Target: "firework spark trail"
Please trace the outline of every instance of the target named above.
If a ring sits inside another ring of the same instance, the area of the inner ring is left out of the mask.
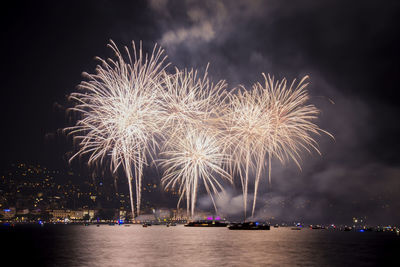
[[[249,177],[251,173],[255,172],[252,216],[254,216],[258,187],[264,168],[268,165],[268,174],[269,184],[271,181],[271,160],[273,156],[283,163],[291,158],[299,167],[300,151],[304,149],[311,153],[310,147],[318,152],[317,143],[313,138],[312,134],[318,135],[322,132],[330,134],[322,130],[313,122],[317,117],[319,111],[315,106],[306,104],[309,99],[308,93],[305,89],[308,84],[305,76],[294,88],[295,80],[288,87],[286,80],[276,81],[272,78],[263,74],[265,81],[264,86],[259,83],[254,84],[251,91],[247,91],[243,86],[244,92],[240,91],[236,94],[231,94],[230,105],[226,112],[224,123],[227,135],[231,140],[227,149],[231,157],[229,169],[231,174],[238,173],[242,186],[245,218],[247,210],[247,200]]]
[[[81,92],[72,93],[69,98],[75,102],[75,106],[71,109],[81,115],[75,126],[64,129],[70,134],[74,135],[74,141],[78,143],[80,149],[70,160],[78,156],[89,155],[88,164],[105,161],[107,157],[111,156],[110,168],[114,173],[122,165],[128,180],[132,214],[134,218],[134,210],[132,186],[133,174],[135,179],[136,193],[136,202],[137,214],[140,215],[141,184],[143,173],[143,166],[148,163],[148,158],[157,145],[155,135],[160,134],[158,121],[154,119],[160,116],[159,91],[166,57],[162,57],[164,51],[156,45],[150,57],[143,55],[141,43],[138,52],[133,41],[134,58],[132,58],[128,48],[125,47],[127,62],[113,41],[109,46],[115,53],[117,60],[108,59],[107,61],[99,58],[101,65],[97,66],[95,74],[84,73],[85,80],[80,85]]]
[[[160,159],[162,165],[165,169],[162,180],[165,188],[178,188],[178,192],[180,196],[177,206],[179,211],[179,205],[183,197],[186,196],[186,203],[187,213],[189,217],[189,209],[192,219],[194,214],[199,183],[203,183],[207,192],[211,197],[215,210],[217,210],[212,194],[219,196],[220,192],[225,190],[217,178],[220,177],[231,181],[230,175],[221,167],[226,159],[226,157],[219,146],[218,135],[213,131],[200,130],[197,128],[188,128],[182,131],[172,139],[167,149],[162,154],[164,158]]]
[[[161,119],[163,123],[163,130],[168,138],[165,145],[168,145],[168,140],[174,139],[177,134],[189,127],[201,129],[208,129],[212,128],[216,129],[219,117],[219,110],[224,107],[223,103],[227,95],[225,90],[226,86],[225,81],[220,81],[215,84],[209,81],[207,67],[203,77],[199,77],[197,70],[186,70],[181,71],[176,68],[175,73],[170,75],[166,74],[163,85],[165,89],[162,95],[162,105],[163,113]]]
[[[189,70],[180,71],[176,68],[176,74],[165,76],[164,85],[165,89],[162,99],[164,113],[162,119],[164,123],[163,129],[167,138],[163,146],[163,157],[160,161],[162,166],[167,168],[162,179],[166,188],[175,186],[179,183],[180,198],[177,204],[178,208],[182,199],[186,194],[186,204],[188,215],[190,207],[192,218],[194,212],[198,185],[199,181],[203,183],[216,208],[212,193],[218,194],[218,189],[222,189],[221,185],[213,175],[216,173],[224,178],[231,178],[222,170],[221,165],[226,158],[219,150],[217,138],[220,138],[219,119],[219,110],[225,107],[224,100],[227,96],[225,91],[226,85],[225,81],[220,81],[215,84],[211,83],[208,78],[207,67],[203,77],[199,77],[196,70]]]
[[[229,107],[226,111],[223,122],[225,123],[227,137],[221,140],[230,140],[229,145],[225,147],[227,152],[231,157],[228,168],[232,176],[238,172],[242,187],[244,206],[245,215],[247,211],[247,201],[248,187],[250,171],[256,167],[253,161],[260,162],[265,154],[265,146],[264,144],[265,134],[268,133],[271,126],[269,121],[270,117],[265,113],[269,110],[263,110],[261,105],[259,105],[260,96],[258,90],[248,91],[244,90],[244,92],[238,91],[238,94],[230,94],[230,103]]]

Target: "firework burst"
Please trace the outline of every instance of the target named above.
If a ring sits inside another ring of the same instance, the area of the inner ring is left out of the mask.
[[[125,57],[111,40],[110,48],[114,51],[116,59],[100,60],[101,64],[97,66],[95,74],[83,73],[86,80],[80,84],[79,91],[69,95],[75,105],[71,110],[81,115],[76,125],[65,129],[79,146],[79,150],[70,160],[79,156],[88,156],[88,164],[103,163],[110,158],[110,168],[114,173],[122,166],[128,180],[132,213],[134,217],[133,186],[133,178],[136,190],[136,210],[140,214],[141,188],[144,167],[152,160],[160,144],[161,157],[158,161],[165,170],[162,180],[165,188],[178,188],[180,195],[178,207],[185,195],[187,211],[193,218],[199,185],[202,183],[210,196],[216,210],[213,194],[218,196],[223,187],[219,177],[232,182],[234,175],[238,176],[242,185],[245,217],[247,210],[249,180],[254,176],[254,192],[252,215],[254,215],[258,188],[261,176],[268,168],[268,179],[271,184],[271,161],[274,157],[284,164],[287,160],[292,160],[300,167],[300,156],[302,150],[319,152],[314,136],[323,133],[330,134],[320,129],[314,122],[320,112],[315,106],[308,104],[307,76],[296,84],[296,79],[289,85],[286,80],[276,81],[272,78],[263,74],[265,82],[253,84],[251,91],[243,87],[233,93],[227,93],[225,80],[214,84],[208,78],[207,67],[204,76],[199,76],[196,70],[176,70],[174,74],[166,74],[162,48],[155,46],[151,56],[143,55],[141,44],[138,52],[133,42],[133,59],[127,47]]]
[[[171,140],[167,149],[161,154],[166,157],[160,160],[162,165],[165,169],[162,180],[165,188],[178,188],[178,192],[180,196],[177,206],[178,208],[183,197],[186,196],[186,201],[187,213],[189,217],[189,209],[192,219],[194,216],[194,212],[199,184],[203,183],[204,187],[211,198],[215,209],[217,211],[213,195],[219,196],[220,191],[225,190],[218,180],[219,176],[230,181],[231,179],[229,175],[222,167],[223,164],[227,157],[219,146],[219,136],[213,131],[200,130],[196,128],[189,128],[179,134],[175,133],[175,138]]]
[[[222,190],[221,185],[213,175],[217,174],[224,178],[230,177],[221,167],[223,162],[226,158],[222,153],[218,144],[221,133],[219,127],[219,119],[220,109],[224,108],[226,82],[222,81],[215,84],[208,80],[207,67],[204,76],[199,76],[197,71],[193,70],[180,71],[176,69],[176,74],[166,76],[163,84],[165,88],[162,98],[163,115],[161,118],[166,139],[164,143],[161,164],[166,169],[162,181],[166,188],[175,188],[179,183],[179,190],[180,198],[178,202],[178,207],[184,195],[186,195],[188,215],[191,206],[191,214],[193,218],[197,193],[198,183],[202,181],[216,208],[212,193],[217,194],[218,190]]]
[[[78,143],[80,149],[70,160],[78,156],[89,155],[88,163],[103,162],[109,157],[111,158],[111,169],[114,173],[122,165],[128,180],[131,203],[132,216],[134,216],[134,210],[132,186],[132,180],[134,175],[136,190],[136,202],[137,214],[140,214],[141,184],[143,173],[143,166],[148,163],[151,153],[157,145],[155,136],[160,133],[157,119],[160,115],[159,92],[164,66],[163,50],[155,46],[151,56],[143,55],[141,44],[138,53],[134,43],[132,44],[134,52],[132,59],[129,49],[125,47],[127,61],[112,41],[109,46],[115,53],[117,60],[103,60],[99,58],[101,65],[97,66],[95,74],[84,73],[85,80],[79,86],[80,92],[71,93],[70,98],[76,103],[72,110],[81,115],[75,126],[66,128],[68,133],[74,135],[74,141]]]
[[[313,134],[327,133],[319,128],[313,121],[317,118],[319,111],[315,106],[306,104],[310,97],[305,89],[308,84],[306,75],[295,87],[296,79],[288,87],[286,79],[275,81],[272,77],[263,75],[266,84],[256,83],[248,92],[244,87],[235,94],[231,94],[229,107],[225,112],[223,123],[225,126],[227,137],[231,140],[226,148],[231,157],[228,165],[231,174],[237,173],[240,178],[243,193],[244,213],[246,218],[248,187],[250,175],[255,174],[254,185],[255,183],[252,214],[254,216],[258,187],[261,175],[267,166],[269,183],[271,182],[271,160],[274,156],[283,163],[290,158],[300,167],[300,151],[304,149],[311,153],[310,148],[319,153]]]
[[[162,130],[166,132],[167,140],[166,145],[168,145],[168,140],[172,140],[188,127],[200,129],[216,129],[218,125],[219,115],[219,110],[225,106],[223,101],[227,95],[225,91],[226,87],[225,81],[220,81],[215,84],[209,81],[207,67],[203,77],[199,76],[197,70],[185,70],[181,71],[176,69],[176,74],[166,75],[163,84],[164,90],[162,96],[162,105],[163,113],[161,119],[163,125]]]

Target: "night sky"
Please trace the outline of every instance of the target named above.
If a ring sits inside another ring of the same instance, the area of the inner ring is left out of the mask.
[[[58,130],[73,124],[66,112],[68,94],[74,91],[81,80],[83,71],[92,73],[97,63],[94,58],[98,56],[105,58],[112,56],[112,52],[106,46],[111,38],[121,47],[142,40],[145,50],[150,51],[156,42],[165,49],[172,66],[203,69],[210,63],[209,71],[212,81],[227,80],[230,89],[242,84],[248,87],[253,83],[262,80],[261,72],[291,80],[309,74],[311,101],[322,111],[318,125],[336,136],[334,140],[325,135],[317,138],[323,156],[316,153],[302,155],[302,172],[292,162],[283,166],[278,162],[272,162],[272,188],[268,190],[265,180],[258,205],[260,217],[266,215],[289,219],[294,216],[306,219],[340,220],[347,221],[356,216],[367,216],[370,222],[400,222],[400,163],[398,86],[400,74],[399,35],[400,1],[286,1],[278,0],[256,1],[176,1],[164,0],[142,1],[99,1],[49,1],[11,2],[12,6],[2,7],[1,24],[3,28],[1,85],[2,143],[1,156],[2,170],[11,162],[20,161],[40,163],[52,168],[67,167],[66,154],[73,149],[71,142]],[[230,198],[219,202],[221,209],[233,214],[240,212],[240,196],[233,190]],[[199,207],[206,207],[211,203],[205,198],[200,200]]]

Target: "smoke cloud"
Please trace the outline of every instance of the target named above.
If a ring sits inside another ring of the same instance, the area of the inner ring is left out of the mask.
[[[383,34],[393,34],[383,28],[393,20],[395,14],[385,7],[385,15],[380,9],[371,16],[375,6],[372,2],[363,2],[362,13],[359,5],[349,4],[343,1],[268,1],[183,1],[151,0],[149,4],[159,29],[159,43],[165,48],[170,60],[180,68],[203,68],[210,62],[210,76],[215,80],[226,79],[232,89],[239,84],[247,86],[262,79],[261,72],[269,73],[277,78],[286,77],[290,80],[309,74],[311,83],[308,89],[312,97],[310,101],[322,110],[318,123],[321,127],[334,135],[334,140],[325,135],[318,138],[322,155],[303,153],[301,171],[291,162],[282,163],[274,161],[272,165],[272,187],[268,186],[265,171],[257,205],[257,218],[274,218],[284,220],[302,220],[326,222],[350,222],[353,217],[366,216],[369,223],[382,223],[386,220],[393,222],[400,220],[398,213],[400,198],[397,191],[400,187],[398,159],[394,152],[396,148],[382,150],[381,145],[390,144],[389,140],[394,140],[394,132],[399,132],[398,126],[389,126],[380,120],[383,113],[394,119],[393,112],[399,112],[374,88],[383,74],[379,71],[368,77],[375,69],[373,65],[382,60],[375,53],[376,48],[369,42]],[[216,202],[221,213],[236,217],[243,212],[243,202],[240,190],[232,190]],[[211,202],[199,201],[201,208],[212,208]],[[383,139],[386,131],[388,139],[379,143],[378,139]],[[354,14],[358,14],[358,22],[353,19]]]

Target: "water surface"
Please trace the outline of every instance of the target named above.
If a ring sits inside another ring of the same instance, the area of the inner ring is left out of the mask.
[[[269,231],[231,231],[225,228],[189,228],[179,225],[175,227],[155,226],[144,228],[139,225],[131,225],[131,227],[102,225],[100,227],[75,225],[47,225],[43,227],[33,225],[29,226],[1,227],[2,260],[11,256],[16,266],[28,265],[45,266],[230,266],[399,266],[400,237],[392,233],[364,232],[348,232],[304,229],[300,231],[294,231],[289,228],[273,228]]]

